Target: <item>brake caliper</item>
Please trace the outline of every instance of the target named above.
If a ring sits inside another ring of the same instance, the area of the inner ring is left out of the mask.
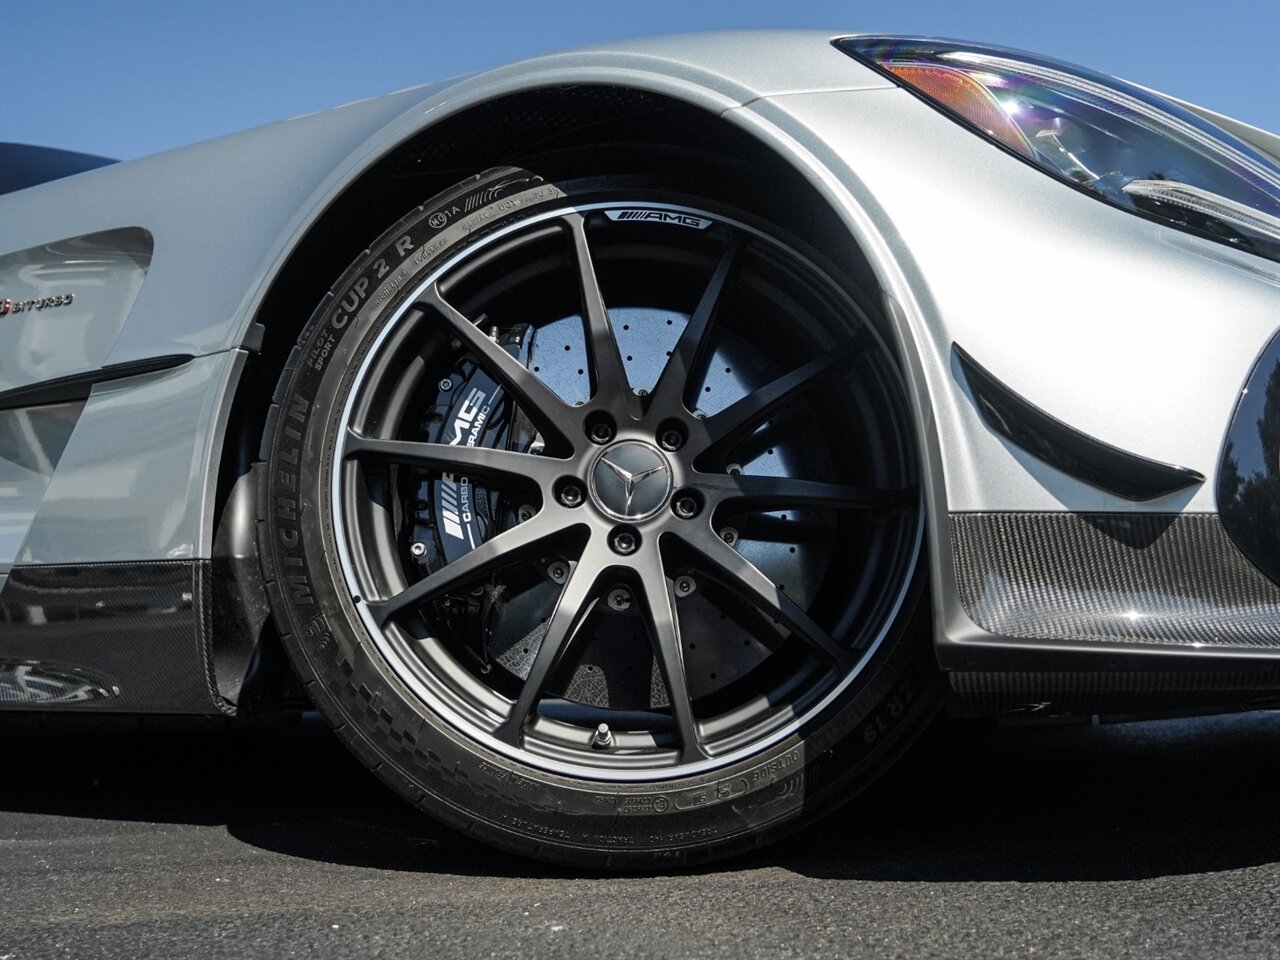
[[[418,485],[413,541],[426,547],[414,555],[420,564],[433,569],[461,558],[495,533],[516,523],[517,505],[465,475],[445,472],[436,479],[423,478]],[[451,374],[439,382],[436,399],[424,424],[424,438],[427,442],[482,448],[528,450],[536,436],[522,416],[512,417],[513,407],[500,384],[468,357],[461,357]],[[507,331],[498,341],[518,362],[527,363],[528,328]]]

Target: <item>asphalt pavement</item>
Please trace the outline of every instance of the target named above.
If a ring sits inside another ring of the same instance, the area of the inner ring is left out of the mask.
[[[28,719],[0,718],[0,960],[58,957],[275,958],[700,957],[1280,958],[1280,713],[1107,726],[999,728],[981,722],[941,722],[895,771],[839,813],[775,847],[742,859],[675,876],[589,876],[527,862],[479,846],[417,814],[364,772],[318,723],[242,730],[66,723],[41,728]]]

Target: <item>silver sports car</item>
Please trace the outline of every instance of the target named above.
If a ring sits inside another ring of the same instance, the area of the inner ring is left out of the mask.
[[[942,706],[972,715],[1113,716],[1268,706],[1280,694],[1280,137],[1123,81],[1023,52],[953,41],[782,32],[673,37],[570,52],[396,93],[125,164],[25,145],[4,147],[0,242],[0,708],[247,716],[314,705],[355,753],[402,796],[443,821],[515,852],[588,867],[652,868],[706,861],[769,842],[850,798],[899,756]]]

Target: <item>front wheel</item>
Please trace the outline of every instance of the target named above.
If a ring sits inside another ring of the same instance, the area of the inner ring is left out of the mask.
[[[768,220],[667,184],[627,177],[555,184],[511,167],[473,177],[408,214],[365,253],[326,297],[301,337],[278,396],[269,475],[266,555],[289,655],[316,704],[359,756],[411,802],[489,842],[541,858],[596,867],[641,868],[714,859],[781,835],[861,789],[923,726],[938,698],[923,592],[923,522],[917,452],[898,366],[880,331],[812,252]]]

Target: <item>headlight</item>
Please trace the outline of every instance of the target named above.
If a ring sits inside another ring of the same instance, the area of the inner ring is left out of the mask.
[[[837,48],[883,72],[948,115],[1039,168],[1116,205],[1275,260],[1280,260],[1280,167],[1254,148],[1179,106],[1139,87],[1062,63],[1007,50],[941,41],[852,37],[835,41]]]

